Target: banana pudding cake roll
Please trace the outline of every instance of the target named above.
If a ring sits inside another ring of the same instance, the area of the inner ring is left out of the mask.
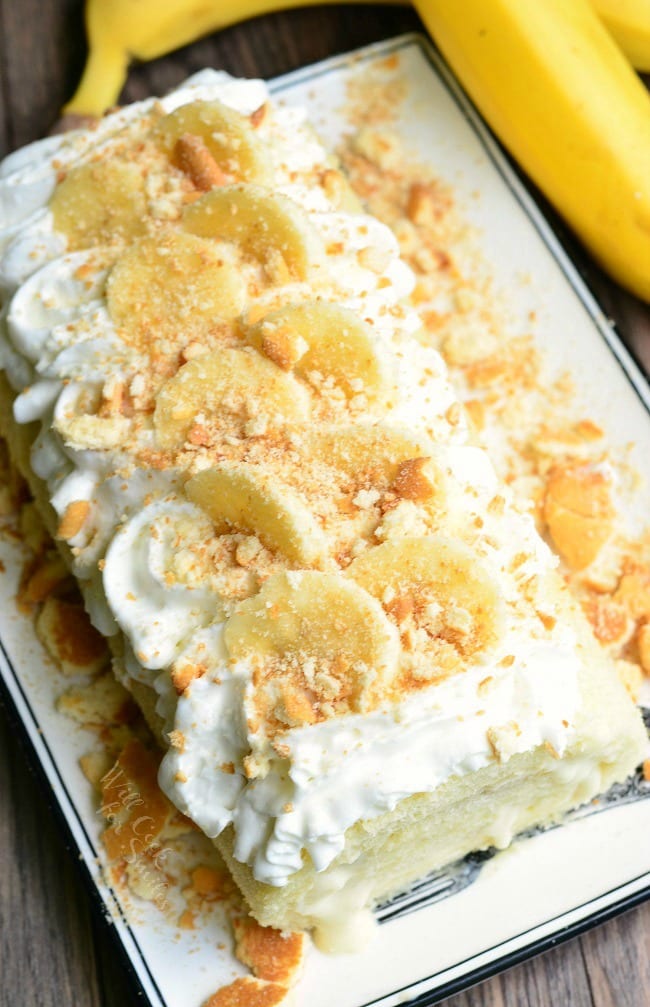
[[[3,427],[12,451],[79,583],[92,621],[112,644],[115,673],[136,697],[165,751],[159,782],[172,801],[217,843],[257,920],[280,928],[315,927],[329,946],[348,947],[368,906],[473,850],[506,846],[519,830],[550,821],[628,775],[642,757],[646,738],[640,717],[557,573],[555,559],[472,440],[441,358],[421,334],[419,318],[405,303],[414,281],[389,230],[366,213],[298,110],[273,105],[263,84],[205,71],[162,100],[143,102],[107,116],[96,128],[37,143],[9,157],[0,168]]]

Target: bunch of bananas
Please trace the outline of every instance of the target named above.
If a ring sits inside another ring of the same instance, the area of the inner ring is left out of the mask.
[[[458,78],[501,140],[613,278],[642,298],[650,302],[650,96],[633,70],[650,71],[650,2],[644,0],[467,0],[415,0],[415,7]],[[65,111],[72,114],[97,115],[117,100],[131,58],[150,60],[234,22],[289,5],[291,0],[167,0],[87,0],[86,21],[91,50],[81,84]]]

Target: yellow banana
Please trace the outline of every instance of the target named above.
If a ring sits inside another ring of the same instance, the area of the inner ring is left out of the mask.
[[[650,98],[586,0],[465,0],[415,0],[418,11],[464,85],[498,135],[612,276],[646,300],[650,300]],[[151,59],[211,31],[275,8],[291,6],[294,0],[166,0],[88,0],[85,13],[91,51],[81,84],[64,112],[80,115],[96,115],[115,102],[124,81],[130,58]],[[591,0],[603,19],[638,63],[644,63],[650,37],[649,0]]]
[[[82,79],[73,97],[63,110],[64,114],[97,117],[116,102],[125,80],[129,62],[134,58],[145,61],[156,58],[183,46],[207,34],[237,22],[287,7],[318,5],[324,0],[87,0],[85,11],[86,29],[90,50]],[[381,0],[389,3],[395,0]]]
[[[613,277],[644,299],[650,300],[650,95],[585,0],[463,0],[418,0],[416,5],[424,22],[465,88],[501,140]]]
[[[63,111],[67,114],[90,116],[100,115],[116,102],[125,80],[129,62],[134,58],[146,61],[166,54],[204,35],[237,22],[278,9],[316,4],[319,0],[203,0],[105,0],[87,0],[85,13],[86,27],[90,50],[82,80],[75,94]],[[591,0],[600,17],[630,60],[640,70],[650,70],[650,0]],[[527,4],[520,4],[524,13]]]
[[[634,67],[643,72],[650,72],[650,0],[591,0],[598,15]]]

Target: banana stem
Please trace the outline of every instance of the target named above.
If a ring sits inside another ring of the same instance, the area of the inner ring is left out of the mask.
[[[63,108],[63,114],[74,114],[84,116],[100,116],[110,107],[115,104],[125,81],[128,69],[129,57],[121,45],[104,43],[100,46],[92,44],[80,83],[72,98]]]

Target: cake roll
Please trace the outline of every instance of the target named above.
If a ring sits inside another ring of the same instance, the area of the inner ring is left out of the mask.
[[[134,695],[164,751],[158,782],[173,803],[216,842],[257,921],[283,929],[314,928],[323,947],[351,949],[374,905],[429,872],[477,850],[506,847],[520,830],[550,822],[626,777],[643,757],[646,737],[641,719],[557,571],[557,560],[497,477],[487,454],[474,444],[463,409],[407,298],[415,281],[390,230],[366,213],[301,110],[272,103],[265,85],[205,70],[165,97],[113,111],[91,128],[38,142],[13,154],[0,165],[1,408],[3,433],[83,594],[91,620],[110,643],[115,674]]]

